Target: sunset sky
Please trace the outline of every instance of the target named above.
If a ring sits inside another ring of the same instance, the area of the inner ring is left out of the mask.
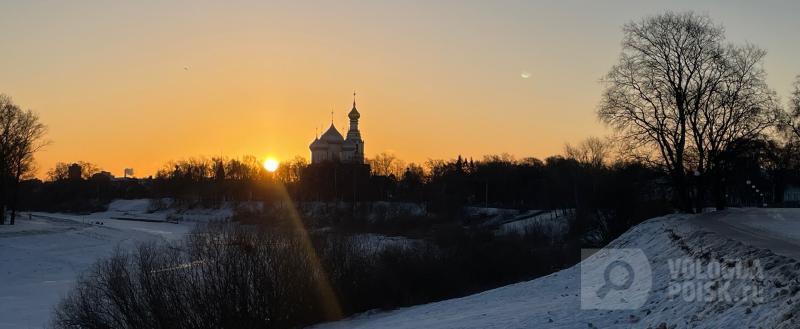
[[[309,157],[308,147],[317,127],[329,125],[331,107],[334,111],[334,122],[342,133],[347,129],[346,114],[356,89],[367,158],[387,150],[408,161],[502,153],[542,157],[561,152],[565,142],[610,134],[594,115],[602,90],[599,79],[614,64],[620,51],[621,27],[625,22],[669,10],[693,10],[707,14],[726,27],[729,41],[755,43],[768,51],[766,66],[770,84],[785,100],[794,76],[800,72],[800,19],[800,2],[668,1],[474,1],[417,1],[322,1],[314,3],[298,1],[4,1],[0,6],[0,93],[8,94],[22,107],[33,109],[49,127],[50,146],[37,155],[40,177],[57,162],[87,161],[120,176],[124,167],[134,167],[139,177],[152,174],[167,161],[196,156],[238,156],[248,154],[286,159],[298,155]]]

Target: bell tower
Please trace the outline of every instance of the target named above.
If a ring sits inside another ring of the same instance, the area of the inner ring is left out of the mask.
[[[353,96],[353,101],[352,108],[348,115],[350,126],[346,138],[346,142],[354,147],[352,155],[349,157],[351,162],[358,163],[364,163],[364,141],[362,140],[358,125],[359,124],[360,114],[356,106],[356,94],[354,91]]]

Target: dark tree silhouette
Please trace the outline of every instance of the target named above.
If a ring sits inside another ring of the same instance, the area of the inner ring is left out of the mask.
[[[710,183],[713,188],[716,207],[720,209],[725,207],[724,191],[722,187],[722,177],[718,170],[722,160],[721,153],[729,149],[730,145],[741,140],[750,140],[758,137],[769,128],[775,126],[779,121],[781,113],[776,94],[767,85],[765,81],[766,74],[761,64],[766,52],[752,45],[743,47],[727,46],[719,63],[713,68],[720,72],[712,74],[700,73],[699,80],[711,74],[713,83],[708,99],[702,100],[697,115],[690,116],[689,123],[693,140],[692,150],[695,160],[692,164],[698,174],[695,179],[697,184],[697,206],[702,208],[706,185]]]
[[[594,167],[601,167],[606,161],[611,152],[612,146],[610,142],[597,137],[589,137],[576,145],[572,145],[568,143],[565,146],[565,154],[567,158],[570,158],[582,163],[590,165]]]
[[[617,129],[624,141],[634,149],[650,156],[671,176],[675,193],[674,199],[681,210],[692,211],[688,173],[693,173],[699,190],[694,195],[703,195],[703,180],[708,170],[713,170],[718,154],[730,143],[738,139],[756,136],[776,122],[778,115],[774,94],[766,85],[761,62],[766,52],[751,45],[740,47],[726,44],[723,28],[704,15],[669,12],[625,25],[620,60],[603,79],[606,87],[598,114],[602,120]]]
[[[789,103],[789,111],[785,127],[793,134],[795,138],[800,138],[800,74],[795,78],[794,87]]]
[[[57,162],[55,166],[49,170],[48,169],[47,176],[48,180],[53,181],[59,181],[68,180],[70,177],[70,166],[77,165],[78,168],[80,168],[80,178],[86,180],[90,179],[94,175],[100,172],[98,166],[92,163],[83,161],[78,161],[73,163]]]
[[[6,208],[10,205],[11,211],[10,224],[14,225],[19,192],[19,181],[33,172],[34,166],[33,155],[46,144],[42,140],[47,128],[40,122],[38,116],[30,110],[24,110],[15,104],[10,97],[0,94],[0,176],[0,203],[0,225],[5,223]]]
[[[405,169],[405,165],[403,161],[399,159],[393,154],[385,152],[383,152],[367,160],[374,175],[383,176],[393,176],[398,179],[403,175]]]

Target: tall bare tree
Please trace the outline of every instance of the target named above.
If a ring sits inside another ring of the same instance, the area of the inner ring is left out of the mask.
[[[711,73],[701,73],[698,78],[708,77],[711,82],[705,99],[701,99],[697,114],[690,117],[689,123],[693,140],[692,148],[693,153],[691,165],[695,169],[697,189],[698,206],[702,205],[705,188],[710,182],[713,187],[717,208],[724,208],[724,193],[719,171],[721,154],[730,148],[732,144],[738,141],[756,138],[766,130],[776,125],[780,120],[781,112],[776,93],[769,88],[765,80],[766,74],[762,65],[766,52],[752,45],[747,45],[742,47],[729,45],[725,49]]]
[[[603,79],[606,87],[598,114],[602,120],[616,129],[628,146],[651,153],[656,162],[664,168],[673,181],[676,203],[682,210],[691,211],[690,187],[687,172],[693,172],[702,178],[715,160],[715,156],[732,141],[758,134],[775,123],[777,111],[774,94],[764,82],[764,72],[761,67],[764,51],[753,46],[738,47],[726,44],[723,28],[708,17],[690,12],[678,13],[668,12],[624,25],[621,59]],[[696,194],[701,196],[703,189],[699,188]]]
[[[0,94],[0,175],[0,203],[0,224],[5,224],[6,210],[10,205],[11,211],[10,224],[14,224],[15,220],[19,183],[20,179],[33,172],[33,155],[46,144],[42,139],[46,132],[46,128],[39,120],[38,116],[30,110],[24,110],[15,104],[10,97]]]
[[[789,111],[785,126],[796,138],[800,138],[800,75],[798,75],[795,80],[794,85],[794,89],[791,96],[789,104]]]

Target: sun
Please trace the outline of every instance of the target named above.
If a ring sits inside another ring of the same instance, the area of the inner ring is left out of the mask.
[[[264,168],[269,172],[274,172],[278,169],[279,165],[279,163],[276,159],[272,158],[267,158],[263,163]]]

